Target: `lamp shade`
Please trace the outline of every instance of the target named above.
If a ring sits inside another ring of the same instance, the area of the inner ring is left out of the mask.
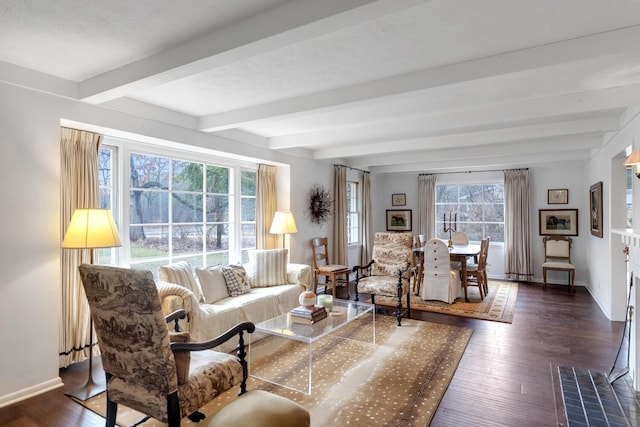
[[[628,158],[626,159],[624,164],[628,166],[632,165],[636,165],[640,164],[640,150],[634,150]]]
[[[276,211],[274,215],[273,221],[270,230],[270,234],[289,234],[298,232],[296,226],[292,212],[288,211]]]
[[[109,209],[77,209],[75,210],[61,245],[62,248],[74,249],[97,248],[116,247],[121,246],[120,238],[116,227],[115,222]]]

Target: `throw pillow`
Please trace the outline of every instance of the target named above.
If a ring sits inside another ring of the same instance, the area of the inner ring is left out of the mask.
[[[249,265],[251,266],[250,281],[253,287],[264,287],[287,284],[287,273],[288,249],[274,249],[272,250],[257,250],[249,251]]]
[[[224,276],[222,270],[222,265],[215,266],[209,267],[205,269],[196,268],[196,273],[202,289],[205,303],[212,304],[225,298],[229,297],[229,294]]]
[[[222,268],[222,273],[224,277],[229,295],[233,297],[241,295],[250,292],[251,288],[247,278],[246,272],[243,266],[236,265],[230,265]]]
[[[195,296],[200,303],[204,301],[202,290],[198,282],[196,281],[190,265],[185,261],[175,263],[159,267],[158,276],[159,280],[180,285],[190,290]]]

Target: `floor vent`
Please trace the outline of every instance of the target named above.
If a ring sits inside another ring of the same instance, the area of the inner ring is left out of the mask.
[[[567,427],[640,427],[640,406],[638,400],[638,393],[632,390],[626,378],[621,378],[610,385],[605,373],[570,367],[558,367],[560,383],[567,422]]]

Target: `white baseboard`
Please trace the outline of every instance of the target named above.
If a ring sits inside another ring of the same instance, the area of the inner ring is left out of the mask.
[[[29,398],[40,394],[63,386],[60,376],[47,381],[0,397],[0,408],[10,405]]]

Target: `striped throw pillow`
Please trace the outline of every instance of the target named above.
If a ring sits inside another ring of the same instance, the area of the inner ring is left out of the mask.
[[[250,274],[249,279],[253,287],[266,287],[287,284],[287,273],[288,249],[273,249],[271,250],[257,250],[249,251],[249,256]]]

